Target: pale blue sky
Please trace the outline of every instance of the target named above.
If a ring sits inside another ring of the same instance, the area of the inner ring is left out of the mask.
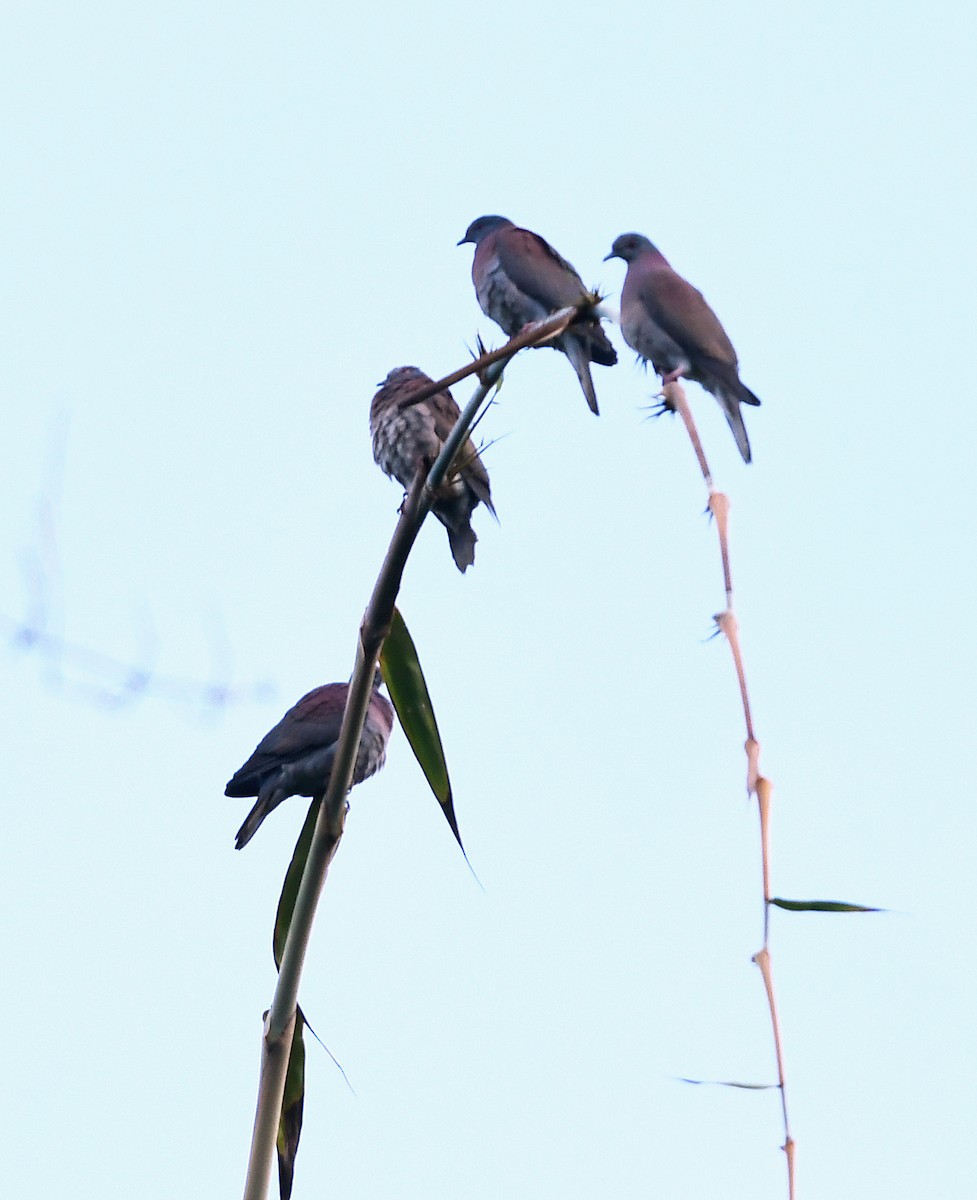
[[[743,467],[715,401],[689,389],[715,473],[732,502],[733,570],[763,763],[775,786],[774,891],[864,901],[894,910],[871,918],[774,914],[774,949],[802,1196],[883,1200],[969,1195],[975,1110],[974,556],[972,351],[975,333],[973,6],[961,4],[626,4],[599,6],[379,7],[57,4],[10,5],[0,35],[3,470],[0,474],[0,613],[19,621],[27,611],[24,565],[42,555],[54,634],[164,673],[275,684],[273,696],[204,715],[156,693],[115,711],[92,700],[91,678],[6,649],[1,697],[7,800],[0,864],[7,997],[0,1192],[46,1198],[233,1196],[242,1185],[255,1097],[261,1015],[274,989],[270,923],[305,804],[290,801],[241,855],[232,840],[246,809],[222,788],[268,727],[310,686],[349,675],[358,621],[392,529],[401,492],[371,462],[366,412],[377,381],[402,362],[440,375],[462,364],[476,335],[502,338],[477,308],[460,237],[475,215],[499,211],[540,232],[615,299],[624,265],[601,261],[622,230],[646,232],[719,311],[762,408],[746,413],[755,462]],[[727,647],[706,637],[722,599],[718,557],[691,451],[677,422],[643,420],[654,387],[613,330],[621,365],[594,371],[603,417],[589,415],[568,363],[548,351],[519,358],[483,428],[500,526],[479,511],[476,568],[460,577],[439,526],[424,528],[401,599],[436,701],[476,887],[398,732],[385,771],[360,789],[321,907],[301,1002],[357,1091],[313,1044],[295,1199],[673,1197],[779,1200],[785,1193],[777,1094],[688,1087],[674,1077],[773,1079],[768,1016],[753,955],[761,941],[756,816],[743,794],[742,722]],[[39,500],[55,501],[54,541],[39,535]]]

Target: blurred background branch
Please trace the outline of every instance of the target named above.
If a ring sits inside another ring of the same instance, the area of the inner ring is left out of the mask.
[[[161,670],[155,663],[159,648],[150,617],[133,619],[142,653],[132,658],[74,640],[63,632],[67,622],[64,597],[64,572],[59,534],[64,491],[69,425],[66,412],[56,413],[49,438],[44,476],[34,504],[33,531],[19,555],[24,591],[23,614],[20,618],[0,609],[0,640],[14,656],[36,660],[47,685],[89,704],[109,710],[121,709],[150,698],[199,712],[215,713],[235,705],[267,702],[277,691],[271,680],[233,682],[233,653],[222,621],[214,618],[201,620],[212,669],[195,676]]]

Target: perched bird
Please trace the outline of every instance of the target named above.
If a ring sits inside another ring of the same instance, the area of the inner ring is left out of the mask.
[[[447,388],[417,403],[411,403],[411,396],[433,380],[415,366],[401,366],[390,371],[372,400],[370,410],[370,427],[375,461],[387,475],[395,478],[408,490],[420,468],[428,469],[433,464],[460,415],[459,408]],[[480,501],[495,515],[488,474],[472,441],[468,439],[461,448],[436,497],[432,511],[447,529],[450,548],[458,569],[463,573],[474,561],[474,549],[477,539],[471,524],[471,515]]]
[[[226,785],[225,795],[229,797],[259,797],[236,835],[235,847],[239,850],[249,842],[266,816],[282,802],[293,795],[316,796],[324,794],[329,782],[348,691],[348,683],[331,683],[313,689],[299,700],[261,741],[251,756]],[[393,707],[379,691],[380,675],[377,671],[354,766],[352,785],[358,784],[376,772],[383,765],[393,722]]]
[[[751,451],[740,408],[741,403],[756,405],[762,403],[739,379],[737,355],[721,323],[700,292],[677,273],[647,237],[633,232],[619,235],[605,259],[621,258],[629,265],[621,294],[620,321],[623,337],[644,361],[651,361],[655,370],[667,384],[682,375],[695,381],[716,397],[724,412],[744,461],[751,462]]]
[[[471,273],[478,301],[484,313],[498,324],[509,337],[514,336],[528,323],[543,319],[561,309],[592,298],[576,270],[541,237],[501,216],[485,215],[473,221],[458,245],[472,243],[476,246]],[[599,411],[590,370],[591,361],[609,367],[617,363],[617,354],[595,315],[581,319],[559,338],[546,344],[564,352],[573,366],[591,411],[597,415]]]

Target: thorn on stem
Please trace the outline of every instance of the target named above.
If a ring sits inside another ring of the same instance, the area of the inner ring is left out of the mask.
[[[674,414],[675,410],[663,397],[646,410],[646,419],[656,419],[662,416],[666,413]]]

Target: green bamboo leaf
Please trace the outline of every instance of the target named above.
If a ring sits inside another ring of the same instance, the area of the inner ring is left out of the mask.
[[[311,845],[312,837],[322,798],[313,799],[295,847],[284,881],[276,915],[273,938],[273,951],[276,968],[280,968],[285,945],[301,880],[305,867]]]
[[[412,638],[399,611],[395,607],[390,629],[380,653],[380,668],[398,718],[413,751],[460,847],[464,850],[454,811],[448,770],[433,708]]]
[[[887,910],[881,908],[865,906],[851,903],[825,900],[792,900],[780,898],[771,898],[770,903],[780,908],[790,911],[847,912],[883,912]]]
[[[277,1143],[280,1194],[281,1200],[289,1200],[291,1194],[294,1174],[294,1165],[301,1133],[304,1101],[305,1046],[303,1037],[304,1017],[298,1009],[294,1028],[287,1069]]]

